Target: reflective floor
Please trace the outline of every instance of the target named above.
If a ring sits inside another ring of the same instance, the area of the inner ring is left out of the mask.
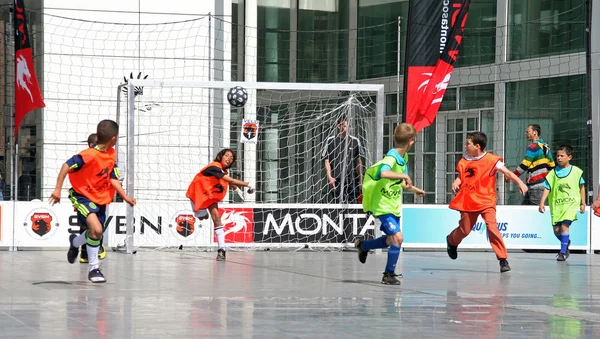
[[[453,262],[442,252],[403,252],[397,269],[404,274],[401,287],[380,285],[386,254],[370,255],[365,266],[359,263],[355,253],[277,252],[228,252],[228,262],[216,262],[214,253],[188,252],[138,252],[135,256],[110,252],[102,264],[108,283],[95,285],[87,282],[87,265],[66,263],[66,251],[24,252],[0,252],[0,338],[369,338],[599,338],[600,331],[600,255],[573,254],[566,263],[555,262],[555,254],[511,253],[509,259],[513,271],[501,275],[493,253],[459,253],[459,259]]]

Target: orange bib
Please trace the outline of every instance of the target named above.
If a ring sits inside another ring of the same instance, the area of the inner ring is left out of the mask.
[[[214,203],[217,203],[223,200],[228,191],[228,182],[222,179],[219,179],[213,176],[208,176],[203,172],[210,167],[217,167],[222,169],[222,166],[220,162],[212,162],[201,170],[194,178],[188,188],[186,195],[193,203],[195,213],[201,209],[205,209]],[[228,172],[224,171],[226,176]]]
[[[116,191],[110,182],[110,176],[114,168],[116,161],[116,152],[112,147],[105,152],[102,152],[94,148],[89,148],[79,153],[83,160],[84,164],[79,170],[69,173],[69,179],[74,190],[78,193],[86,197],[96,204],[101,205],[108,205],[113,199]]]
[[[461,182],[460,189],[458,193],[450,203],[449,207],[458,211],[473,212],[479,212],[491,207],[496,208],[496,164],[503,160],[494,154],[486,153],[483,157],[477,160],[468,160],[463,157],[459,162],[456,168],[458,172]]]

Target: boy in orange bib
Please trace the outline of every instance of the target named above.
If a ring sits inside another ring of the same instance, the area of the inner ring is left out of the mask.
[[[460,212],[461,216],[458,227],[447,236],[447,252],[450,258],[454,260],[458,257],[457,247],[465,237],[469,235],[480,214],[485,222],[489,241],[495,253],[500,265],[500,273],[511,271],[507,259],[507,251],[501,235],[497,228],[496,215],[496,174],[498,170],[511,180],[518,184],[520,193],[524,194],[527,190],[527,186],[512,172],[506,168],[501,158],[485,151],[487,143],[487,136],[481,132],[474,132],[467,135],[465,148],[466,154],[459,162],[456,169],[458,176],[452,184],[452,190],[456,195],[448,207]]]
[[[60,203],[61,190],[65,179],[68,174],[72,187],[69,191],[69,197],[77,213],[78,223],[88,229],[81,235],[70,234],[70,247],[66,257],[70,263],[74,263],[79,253],[79,248],[85,244],[87,248],[89,267],[88,279],[94,283],[102,283],[106,280],[100,269],[98,258],[99,249],[106,226],[106,208],[113,199],[116,191],[130,206],[135,206],[136,200],[128,196],[124,191],[118,179],[119,171],[116,165],[116,153],[114,149],[118,136],[119,127],[117,123],[111,120],[104,120],[97,124],[97,142],[94,146],[83,151],[67,160],[62,166],[58,175],[56,187],[50,197],[50,204]]]
[[[203,168],[194,178],[188,188],[185,196],[190,199],[192,207],[196,217],[200,219],[206,219],[210,215],[213,221],[218,244],[218,252],[216,260],[221,261],[226,260],[225,241],[225,236],[222,222],[218,210],[218,203],[224,199],[228,191],[229,183],[235,189],[239,186],[248,187],[248,193],[254,193],[254,189],[249,186],[249,183],[229,177],[227,170],[232,166],[236,159],[235,151],[229,149],[223,149],[218,153],[213,162]]]

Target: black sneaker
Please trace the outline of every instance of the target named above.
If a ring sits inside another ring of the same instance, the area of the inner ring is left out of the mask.
[[[385,272],[383,275],[383,277],[381,282],[382,284],[393,285],[399,285],[402,283],[395,277],[399,276],[395,274],[390,272]]]
[[[218,249],[218,253],[216,259],[218,261],[225,261],[226,259],[226,251],[222,249]]]
[[[74,246],[73,243],[74,239],[78,236],[75,234],[71,234],[69,238],[70,246],[67,256],[68,262],[72,264],[74,263],[76,259],[79,254],[79,248]]]
[[[102,283],[106,282],[106,280],[99,268],[96,268],[90,271],[89,270],[88,279],[93,283]]]
[[[507,260],[505,259],[501,259],[500,261],[499,259],[500,271],[502,273],[507,272],[511,270],[511,269]]]
[[[357,240],[355,243],[355,247],[357,248],[359,261],[364,264],[366,261],[368,253],[368,251],[363,250],[362,247],[364,240]]]
[[[556,260],[559,261],[566,261],[567,257],[567,256],[562,253],[559,253],[557,256]]]
[[[449,243],[449,234],[447,237],[447,252],[449,257],[453,260],[457,259],[458,254],[457,253],[457,246],[454,246]]]
[[[103,245],[100,245],[98,256],[99,260],[104,260],[104,259],[106,256],[106,251]]]
[[[80,259],[80,263],[87,263],[89,262],[88,257],[86,246],[87,245],[83,245],[81,248]]]
[[[568,243],[565,255],[565,259],[566,259],[570,256],[570,252],[569,248],[571,243],[571,240],[569,240]]]

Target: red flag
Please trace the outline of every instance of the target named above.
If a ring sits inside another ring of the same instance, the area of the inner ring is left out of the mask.
[[[15,140],[17,136],[20,124],[26,115],[32,110],[45,107],[44,103],[34,68],[31,46],[31,40],[27,29],[24,6],[23,0],[15,0],[14,16],[15,30],[15,126]]]
[[[405,121],[415,126],[417,132],[432,124],[437,114],[445,92],[450,80],[460,45],[467,17],[470,0],[411,0],[409,10],[408,35],[406,54],[406,66],[404,90],[404,111]]]

